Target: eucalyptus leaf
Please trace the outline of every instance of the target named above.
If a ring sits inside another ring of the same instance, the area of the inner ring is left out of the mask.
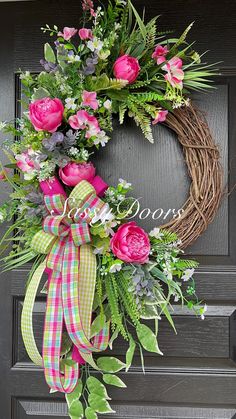
[[[144,349],[150,352],[159,353],[157,354],[163,355],[158,346],[157,339],[155,335],[149,327],[143,324],[139,324],[137,328],[136,329],[138,338],[141,344]]]
[[[56,59],[55,54],[52,48],[49,44],[50,43],[46,43],[44,46],[44,52],[45,60],[49,62],[54,64],[56,63]]]
[[[100,369],[105,372],[114,373],[119,371],[124,368],[125,368],[126,365],[121,361],[118,359],[114,357],[101,357],[97,359],[97,364]]]
[[[103,377],[104,382],[107,384],[112,385],[118,387],[126,388],[127,387],[126,385],[120,378],[113,374],[104,374]]]

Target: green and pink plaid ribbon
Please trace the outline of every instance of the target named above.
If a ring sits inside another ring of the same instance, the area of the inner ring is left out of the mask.
[[[93,253],[92,248],[89,244],[91,240],[89,229],[89,223],[95,214],[102,210],[104,204],[102,200],[96,196],[94,188],[86,181],[81,181],[73,190],[68,199],[61,195],[45,195],[45,204],[50,215],[45,218],[43,225],[43,231],[38,232],[34,237],[32,243],[33,249],[48,254],[46,264],[49,275],[49,282],[45,320],[43,344],[43,364],[47,383],[54,390],[68,393],[74,390],[79,374],[78,364],[66,365],[62,366],[60,356],[63,327],[64,323],[72,341],[84,358],[88,360],[92,353],[105,350],[108,344],[109,336],[109,322],[105,325],[97,335],[91,341],[90,333],[91,318],[96,279],[96,257]],[[27,333],[30,333],[29,328],[22,326],[23,339],[27,342]]]

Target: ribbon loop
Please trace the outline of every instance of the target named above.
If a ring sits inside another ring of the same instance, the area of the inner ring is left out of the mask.
[[[67,200],[64,195],[45,195],[45,204],[50,214],[45,218],[42,231],[38,232],[33,239],[32,244],[34,248],[40,249],[42,253],[47,253],[46,265],[51,271],[49,282],[49,287],[45,322],[43,356],[45,374],[46,380],[50,387],[58,391],[69,392],[73,390],[78,372],[75,368],[65,368],[63,377],[60,371],[60,352],[63,320],[71,340],[87,360],[92,360],[91,354],[106,349],[109,339],[109,324],[108,322],[91,341],[90,333],[92,310],[96,281],[96,258],[90,245],[91,240],[89,225],[93,217],[101,211],[105,204],[97,195],[93,186],[86,181],[81,181],[73,190]]]

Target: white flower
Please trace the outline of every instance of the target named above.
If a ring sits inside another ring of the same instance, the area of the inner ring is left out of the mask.
[[[101,130],[103,131],[100,131],[100,132],[96,134],[96,138],[94,140],[94,144],[96,145],[100,144],[103,148],[106,145],[109,140],[109,138],[106,134],[105,131]]]
[[[89,157],[89,153],[86,149],[82,149],[80,153],[81,158],[86,161],[87,161]]]
[[[112,105],[112,101],[108,99],[104,102],[103,106],[107,109],[110,110]]]
[[[184,272],[184,273],[181,278],[184,281],[188,281],[193,275],[195,270],[194,269],[194,268],[190,269],[186,269]]]
[[[110,208],[108,204],[105,204],[101,211],[92,218],[91,223],[93,224],[99,221],[101,221],[102,224],[105,224],[106,222],[110,222],[115,220],[115,217]]]
[[[109,272],[112,273],[118,272],[120,271],[122,267],[122,263],[116,263],[114,264],[110,267]]]
[[[104,250],[104,246],[100,246],[102,247],[95,248],[93,252],[95,255],[98,254],[103,254]]]
[[[20,74],[20,80],[26,80],[31,78],[31,75],[29,71],[26,71]]]
[[[96,37],[94,37],[93,40],[88,41],[87,44],[87,46],[93,53],[96,49],[96,51],[100,51],[101,50],[103,46],[103,42]]]
[[[133,184],[129,183],[125,180],[121,178],[119,180],[119,184],[125,189],[129,189],[132,185]]]
[[[74,157],[77,158],[79,154],[78,148],[77,150],[75,147],[71,147],[69,150],[69,154]]]
[[[65,105],[66,109],[70,110],[69,109],[75,110],[77,106],[75,103],[75,99],[73,98],[66,98],[65,101],[66,104]]]
[[[120,194],[117,195],[117,200],[121,202],[125,200],[126,199],[124,195]]]
[[[106,60],[110,54],[110,51],[108,50],[101,50],[99,53],[99,58],[102,60]]]
[[[67,59],[69,63],[79,62],[81,59],[79,55],[78,55],[70,54],[72,55],[68,55]]]
[[[163,233],[161,233],[160,228],[157,227],[155,228],[154,229],[150,231],[149,236],[152,237],[157,238],[155,239],[160,239],[163,235]]]
[[[203,308],[201,310],[201,319],[204,320],[205,319],[205,315],[204,314],[207,310],[207,305],[205,304]]]
[[[3,221],[4,220],[4,216],[3,213],[0,212],[0,221]]]

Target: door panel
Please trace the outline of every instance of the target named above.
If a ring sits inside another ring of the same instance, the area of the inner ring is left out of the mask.
[[[196,279],[198,297],[207,301],[209,308],[205,320],[201,321],[179,307],[175,307],[174,317],[178,334],[174,334],[165,320],[161,321],[159,340],[164,354],[163,358],[146,353],[146,375],[142,374],[138,353],[133,367],[128,374],[120,374],[128,386],[126,390],[118,389],[110,391],[116,415],[106,416],[121,418],[214,418],[228,419],[236,416],[236,315],[236,231],[235,227],[236,211],[236,193],[226,193],[217,217],[207,231],[188,251],[201,262]],[[209,48],[208,61],[217,62],[223,60],[221,74],[216,80],[217,90],[208,95],[196,95],[194,99],[205,113],[221,152],[226,184],[232,189],[236,178],[236,110],[236,70],[235,37],[236,3],[232,0],[217,2],[213,0],[176,0],[170,4],[163,0],[135,1],[135,6],[140,10],[145,3],[148,18],[161,13],[159,31],[175,27],[178,33],[191,21],[196,20],[190,39],[197,39],[200,53]],[[121,177],[133,183],[135,196],[141,197],[142,208],[180,208],[188,193],[189,181],[181,149],[174,135],[164,127],[154,127],[156,141],[153,146],[144,140],[139,130],[128,119],[122,128],[115,119],[114,124],[115,129],[110,144],[95,157],[99,173],[111,184]],[[58,394],[50,395],[41,369],[34,366],[27,357],[20,333],[20,320],[26,280],[29,267],[1,275],[0,288],[0,393],[1,419],[67,418],[67,410],[62,396]],[[42,55],[42,45],[48,38],[38,29],[46,23],[61,26],[76,26],[79,19],[80,5],[79,0],[37,0],[24,2],[0,2],[0,26],[2,33],[0,41],[0,120],[10,119],[21,112],[17,99],[21,96],[18,69],[40,71],[39,61]],[[34,327],[37,344],[41,349],[45,306],[44,296],[39,294],[34,309]],[[114,347],[114,355],[124,355],[126,347],[122,341],[118,341]],[[138,222],[147,229],[153,228],[154,222],[149,218]],[[1,186],[1,202],[6,198],[6,185]]]

